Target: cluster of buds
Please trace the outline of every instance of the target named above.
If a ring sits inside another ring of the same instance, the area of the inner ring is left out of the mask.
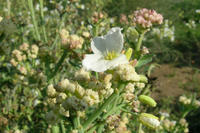
[[[195,99],[194,100],[192,104],[192,100],[192,99],[187,97],[183,95],[184,96],[180,96],[179,98],[179,102],[185,105],[188,105],[193,104],[194,106],[199,107],[200,107],[200,101]]]
[[[90,82],[90,76],[89,72],[84,71],[84,69],[80,69],[80,70],[76,72],[74,77],[74,81],[69,81],[71,80],[65,79],[61,80],[58,84],[54,85],[50,84],[47,89],[47,96],[48,96],[47,100],[48,106],[49,104],[52,109],[52,111],[56,116],[56,114],[63,115],[67,117],[72,113],[80,111],[85,111],[85,110],[88,106],[92,106],[99,103],[100,102],[99,95],[98,91],[88,88],[88,86],[87,85],[83,86],[80,85],[81,83]],[[81,114],[83,113],[78,112],[80,116],[85,116]],[[58,112],[59,109],[59,114]]]
[[[163,119],[161,122],[161,129],[168,130],[166,131],[170,132],[174,131],[172,132],[178,131],[178,128],[176,127],[182,128],[180,129],[184,132],[182,133],[188,133],[189,132],[188,125],[188,124],[186,120],[187,119],[181,118],[179,121],[171,120],[168,118],[167,119]]]
[[[147,83],[147,79],[144,75],[140,75],[136,73],[135,68],[135,67],[130,64],[124,64],[117,66],[115,69],[114,77],[117,79],[121,79],[123,81],[136,82]]]
[[[104,15],[102,12],[94,12],[92,17],[92,21],[95,23],[96,23],[105,16]]]
[[[15,67],[17,67],[17,68],[22,74],[26,75],[27,73],[26,67],[25,66],[27,65],[23,65],[23,61],[24,62],[28,59],[26,58],[33,59],[37,58],[38,53],[39,49],[37,45],[34,44],[33,46],[32,44],[30,48],[29,44],[25,43],[23,43],[23,44],[19,46],[19,50],[17,49],[13,50],[12,53],[12,59],[10,61],[11,65]]]
[[[20,51],[16,49],[12,51],[12,57],[13,57],[10,61],[11,64],[16,67],[20,61],[21,62],[22,60],[26,60],[26,55],[25,54],[23,55],[24,54]]]
[[[112,85],[111,81],[113,77],[111,74],[100,74],[100,77],[98,82],[95,78],[93,81],[94,82],[91,82],[90,86],[93,87],[91,86],[95,84],[97,87],[97,89],[101,97],[100,96],[101,100],[102,100],[106,98],[111,95],[114,91],[113,87],[112,89]]]
[[[125,14],[121,14],[120,16],[120,20],[119,20],[121,24],[128,24],[128,20],[126,15]]]
[[[86,31],[85,30],[82,34],[83,37],[88,38],[90,37],[90,33]]]
[[[129,122],[127,116],[120,117],[119,115],[112,115],[110,116],[106,119],[107,127],[106,131],[111,131],[117,133],[130,133],[130,132],[127,128],[126,124]]]
[[[147,47],[143,46],[142,49],[142,51],[141,51],[143,55],[148,54],[149,54],[149,49]]]
[[[162,24],[163,22],[163,16],[155,11],[156,10],[149,10],[145,8],[143,8],[143,9],[135,11],[134,14],[133,23],[138,26],[144,28],[144,29],[149,28],[155,24]]]
[[[169,131],[173,130],[177,123],[177,122],[173,120],[171,121],[168,119],[164,119],[162,122],[162,126],[165,130]]]
[[[182,118],[179,120],[179,124],[184,128],[184,133],[188,133],[189,131],[188,127],[188,123],[187,123],[186,119]]]
[[[69,47],[71,49],[81,49],[83,44],[84,40],[83,38],[79,36],[74,34],[72,35],[70,35],[68,31],[64,29],[63,28],[60,32],[61,42],[63,46],[68,48]]]

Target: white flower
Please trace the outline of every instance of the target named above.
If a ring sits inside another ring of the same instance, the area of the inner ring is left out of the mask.
[[[83,66],[86,70],[90,70],[98,72],[102,72],[108,70],[106,69],[111,69],[121,64],[125,64],[129,62],[128,61],[125,55],[120,53],[122,51],[124,39],[123,40],[123,36],[119,27],[114,27],[116,28],[113,28],[104,36],[97,37],[92,40],[91,44],[92,52],[93,50],[94,54],[87,54],[82,62]]]

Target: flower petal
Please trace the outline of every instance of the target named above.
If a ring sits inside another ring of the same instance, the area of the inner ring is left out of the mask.
[[[116,58],[112,60],[111,59],[108,63],[107,61],[107,68],[110,69],[111,69],[121,64],[127,64],[128,62],[128,61],[125,55],[123,54],[120,55]]]
[[[122,54],[118,57],[112,60],[105,60],[102,55],[96,54],[87,54],[82,62],[83,66],[86,70],[90,70],[98,72],[103,72],[107,70],[107,69],[111,69],[121,64],[125,64],[129,62],[128,61],[125,55]]]
[[[104,60],[102,55],[96,54],[87,54],[82,62],[83,66],[86,70],[90,70],[98,72],[102,72],[106,70],[107,70],[106,61],[107,60]]]
[[[94,38],[91,43],[91,47],[94,53],[99,54],[104,54],[104,55],[108,52],[113,52],[113,51],[117,53],[120,53],[123,47],[123,43],[124,41],[123,36],[121,32],[121,28],[117,27],[113,28],[104,36]]]

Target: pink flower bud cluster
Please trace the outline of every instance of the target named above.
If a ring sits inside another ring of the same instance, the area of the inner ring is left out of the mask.
[[[104,15],[102,12],[97,13],[99,12],[94,12],[92,17],[92,21],[95,23],[96,23],[101,19],[105,16]]]
[[[125,14],[121,14],[120,17],[120,23],[123,24],[128,24],[128,20],[126,15]]]
[[[143,9],[135,11],[134,14],[134,20],[133,18],[134,24],[135,24],[140,26],[144,28],[150,28],[152,25],[157,24],[162,24],[163,22],[163,16],[155,11],[156,10],[149,10],[145,8],[143,8]]]

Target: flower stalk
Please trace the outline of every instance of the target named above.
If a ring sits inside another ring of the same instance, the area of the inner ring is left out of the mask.
[[[144,34],[147,32],[143,31],[139,36],[138,43],[137,41],[136,47],[136,51],[139,52],[141,48],[142,42],[144,38]]]
[[[124,84],[120,84],[119,91],[118,91],[116,91],[107,99],[106,99],[105,103],[98,108],[95,113],[94,113],[90,116],[89,117],[87,121],[83,124],[83,129],[86,130],[89,125],[99,117],[99,116],[103,111],[105,109],[109,106],[112,101],[113,103],[113,101],[119,94],[120,93],[118,92],[124,88]]]
[[[59,127],[57,125],[53,125],[51,129],[52,133],[60,133]]]
[[[46,31],[44,23],[44,17],[43,4],[43,0],[39,0],[40,4],[40,13],[41,17],[42,21],[41,19],[42,23],[42,30],[44,37],[45,42],[47,42],[47,38]]]
[[[53,72],[49,77],[49,78],[48,82],[50,80],[55,76],[63,62],[64,62],[64,58],[65,59],[67,55],[67,51],[64,51],[63,54],[58,63],[57,63]]]
[[[63,121],[64,120],[61,120],[60,125],[61,133],[65,133],[66,132],[65,127]]]
[[[33,1],[32,0],[28,0],[28,5],[30,10],[33,23],[36,36],[37,41],[38,40],[41,40],[40,35],[38,29],[37,21],[36,21],[34,9],[33,5]]]

